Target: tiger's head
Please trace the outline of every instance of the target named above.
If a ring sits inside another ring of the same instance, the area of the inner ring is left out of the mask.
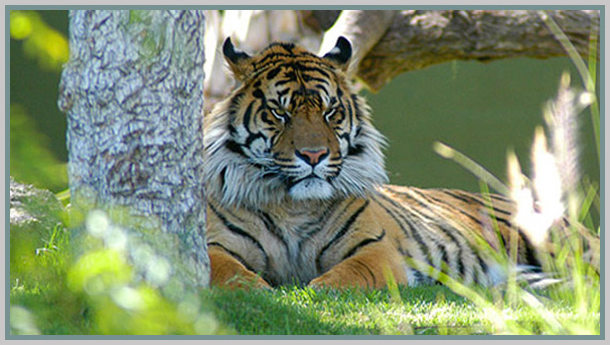
[[[223,52],[229,66],[240,85],[204,119],[205,158],[204,171],[207,183],[206,190],[211,196],[227,205],[257,205],[290,201],[330,199],[336,197],[363,196],[387,180],[381,148],[386,140],[371,124],[369,108],[361,97],[354,92],[347,71],[352,49],[348,40],[341,36],[332,50],[321,57],[291,43],[273,43],[254,57],[235,48],[228,37],[224,44]]]

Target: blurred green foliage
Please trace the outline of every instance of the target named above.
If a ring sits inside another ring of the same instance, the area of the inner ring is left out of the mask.
[[[29,111],[40,111],[37,103],[43,102],[44,97],[36,94],[36,88],[28,88],[27,103],[19,103],[11,97],[10,116],[10,173],[16,180],[30,183],[38,187],[57,192],[66,189],[68,184],[66,164],[57,158],[51,139],[43,133],[48,131],[44,123],[40,122],[40,118],[46,118],[48,122],[57,110],[43,106],[44,114],[30,114]],[[66,36],[48,25],[37,11],[10,11],[10,29],[11,43],[17,41],[22,43],[23,56],[35,61],[40,71],[58,75],[63,65],[69,59],[69,48]],[[22,66],[16,61],[12,61],[11,68],[11,83],[21,80],[24,76],[16,66]],[[11,87],[18,94],[21,89],[15,86],[22,84],[16,84]],[[25,85],[30,85],[33,81],[28,81]]]
[[[68,179],[67,176],[67,164],[59,161],[48,148],[49,140],[46,136],[37,131],[35,123],[26,112],[25,108],[18,104],[11,104],[10,111],[10,175],[19,181],[30,183],[40,188],[48,189],[55,192],[60,191],[67,188]]]
[[[157,248],[142,243],[141,236],[130,236],[130,230],[115,223],[107,213],[99,210],[91,210],[83,212],[71,207],[62,217],[63,221],[51,231],[31,231],[30,226],[44,225],[39,221],[25,222],[29,227],[11,233],[11,288],[10,292],[11,312],[11,335],[35,334],[162,335],[225,334],[234,332],[216,320],[214,307],[203,299],[176,274],[181,263],[170,261],[165,279],[151,278],[152,272],[141,273],[142,267],[159,267],[151,264],[162,259],[165,253],[160,253]],[[149,255],[141,255],[143,245],[147,248]],[[172,235],[156,233],[156,236]]]
[[[68,61],[69,55],[69,49],[68,42],[65,36],[45,23],[38,12],[34,11],[23,11],[15,10],[10,12],[10,34],[12,39],[20,40],[24,41],[23,48],[26,55],[37,60],[40,67],[45,70],[50,70],[59,71],[64,63]]]

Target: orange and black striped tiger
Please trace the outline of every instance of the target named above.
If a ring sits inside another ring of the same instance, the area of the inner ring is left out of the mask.
[[[496,195],[489,196],[491,206],[482,195],[455,190],[423,189],[385,185],[387,181],[382,152],[384,138],[371,124],[369,107],[354,90],[347,73],[352,47],[342,36],[330,52],[321,57],[291,43],[273,43],[257,55],[251,56],[235,48],[229,38],[223,44],[223,54],[240,85],[205,118],[205,173],[207,206],[207,237],[211,268],[211,280],[213,285],[242,285],[246,279],[261,287],[285,285],[385,287],[391,276],[398,284],[411,285],[433,282],[435,277],[427,274],[426,266],[436,267],[465,282],[492,285],[505,279],[506,270],[481,248],[480,237],[499,249],[493,239],[497,231],[486,225],[492,215],[505,248],[509,247],[513,206],[507,198]],[[521,230],[514,229],[519,244],[518,263],[524,267],[539,267],[535,248]],[[411,258],[425,265],[420,267],[408,263],[404,258]]]

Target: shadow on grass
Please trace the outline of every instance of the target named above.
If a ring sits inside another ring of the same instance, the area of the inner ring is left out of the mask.
[[[214,311],[220,322],[232,327],[241,335],[401,335],[478,334],[487,333],[488,329],[482,326],[469,302],[442,286],[427,286],[429,287],[400,288],[398,297],[385,290],[374,290],[370,291],[358,290],[315,290],[307,288],[283,287],[271,291],[210,289],[203,292],[204,298],[213,304]]]
[[[254,291],[213,289],[208,294],[216,308],[216,315],[220,321],[235,328],[240,335],[319,335],[356,334],[373,334],[370,329],[362,326],[348,325],[339,321],[333,322],[325,321],[318,308],[295,303],[290,303],[292,299],[282,295],[277,291]]]

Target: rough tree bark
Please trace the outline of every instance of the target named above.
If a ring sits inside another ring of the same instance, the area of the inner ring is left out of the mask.
[[[564,49],[541,18],[541,12],[530,10],[408,10],[396,12],[384,35],[373,45],[363,57],[358,67],[357,76],[372,90],[377,91],[398,74],[453,60],[467,60],[490,61],[495,59],[521,57],[544,58],[568,55]],[[557,23],[582,56],[587,56],[589,49],[589,38],[593,29],[599,38],[599,11],[563,10],[548,10],[546,14]],[[374,12],[384,11],[344,11],[357,20],[344,20],[352,24],[344,26],[343,31],[347,33],[368,32],[369,21],[379,23]],[[344,15],[333,11],[305,11],[302,16],[309,19],[304,23],[315,27],[318,22],[320,29]]]
[[[209,263],[205,241],[205,207],[202,175],[203,153],[202,114],[203,105],[204,19],[203,11],[69,11],[71,56],[61,76],[59,107],[68,115],[67,137],[69,157],[68,169],[72,201],[86,200],[100,207],[115,205],[126,206],[132,216],[139,219],[139,226],[158,228],[179,238],[178,250],[184,255],[184,262],[193,268],[195,276],[191,276],[197,286],[207,286],[209,277]]]

